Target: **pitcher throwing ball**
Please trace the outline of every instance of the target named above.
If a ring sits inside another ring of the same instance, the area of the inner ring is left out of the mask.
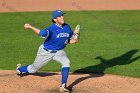
[[[42,30],[39,29],[29,24],[25,24],[24,27],[26,29],[30,29],[38,35],[45,39],[44,43],[40,45],[39,49],[38,50],[37,55],[33,64],[24,66],[21,66],[21,64],[17,64],[17,74],[21,76],[22,76],[23,73],[30,74],[28,73],[33,73],[37,72],[40,68],[47,64],[50,60],[55,60],[61,64],[62,66],[62,71],[61,69],[62,77],[60,91],[61,92],[69,92],[69,91],[66,87],[66,85],[69,73],[70,65],[70,61],[65,52],[64,49],[65,48],[67,44],[71,44],[75,43],[79,41],[79,39],[80,33],[79,35],[80,29],[80,25],[77,25],[73,32],[68,24],[65,23],[64,19],[64,15],[65,13],[60,10],[54,10],[52,14],[52,20],[53,24],[50,26]]]

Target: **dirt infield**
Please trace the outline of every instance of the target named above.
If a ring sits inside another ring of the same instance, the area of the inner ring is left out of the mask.
[[[74,73],[76,74],[70,74],[68,82],[69,89],[72,90],[72,93],[139,93],[140,85],[140,79],[134,78],[125,77],[121,76],[110,75],[96,74],[78,74]],[[0,93],[59,93],[59,89],[61,78],[61,74],[59,73],[47,73],[39,72],[33,75],[30,75],[21,77],[17,76],[15,71],[8,71],[10,70],[3,71],[1,69],[0,74]]]
[[[140,10],[140,0],[0,0],[0,12],[13,12],[34,11],[51,11],[56,9],[69,10]],[[74,73],[76,74],[70,74],[68,81],[68,85],[70,90],[72,90],[72,93],[139,93],[140,85],[140,79],[121,76],[112,75],[96,74],[78,74]],[[25,77],[19,77],[17,76],[15,71],[9,70],[0,70],[0,93],[59,93],[59,89],[61,78],[61,74],[59,73],[50,73],[39,72],[33,75],[23,76]]]
[[[56,9],[69,10],[140,10],[140,0],[0,0],[0,12],[15,12],[32,11],[51,11]]]

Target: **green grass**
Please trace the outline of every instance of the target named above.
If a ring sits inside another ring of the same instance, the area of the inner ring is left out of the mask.
[[[140,77],[140,59],[139,61],[140,55],[140,11],[78,11],[66,11],[65,19],[68,24],[73,28],[78,24],[80,24],[82,28],[81,29],[81,33],[80,42],[76,44],[70,45],[65,49],[71,61],[71,72],[102,72],[112,74],[122,75],[134,77]],[[39,46],[44,40],[36,35],[30,30],[25,30],[22,26],[26,23],[30,23],[36,27],[42,29],[51,25],[51,12],[26,12],[22,13],[0,13],[0,69],[10,69],[14,70],[18,62],[24,65],[33,63],[37,51]],[[61,65],[54,61],[51,62],[41,69],[44,71],[61,71]]]

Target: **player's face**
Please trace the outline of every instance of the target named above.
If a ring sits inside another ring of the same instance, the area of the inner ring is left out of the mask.
[[[63,25],[65,21],[64,20],[64,16],[63,15],[56,18],[56,23],[60,25]]]

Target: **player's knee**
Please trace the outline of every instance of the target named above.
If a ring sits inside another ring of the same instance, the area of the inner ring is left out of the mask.
[[[33,69],[32,69],[28,72],[30,73],[34,73],[38,71],[34,69]]]
[[[62,67],[70,67],[70,60],[66,60],[68,61],[63,62]]]
[[[28,67],[28,71],[29,73],[33,73],[37,72],[38,68],[37,70],[34,66],[30,65]]]

